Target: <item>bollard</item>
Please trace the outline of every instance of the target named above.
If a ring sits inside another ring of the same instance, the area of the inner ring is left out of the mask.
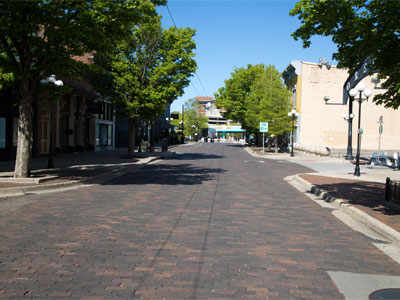
[[[389,201],[390,193],[390,179],[388,176],[386,179],[386,184],[385,197],[385,201]]]

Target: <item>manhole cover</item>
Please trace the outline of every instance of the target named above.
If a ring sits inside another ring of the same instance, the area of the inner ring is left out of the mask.
[[[390,288],[386,289],[383,289],[372,292],[369,296],[369,299],[372,300],[379,300],[377,299],[383,300],[387,300],[400,299],[400,288]]]

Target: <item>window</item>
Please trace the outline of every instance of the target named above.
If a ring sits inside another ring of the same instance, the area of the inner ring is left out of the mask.
[[[5,148],[6,148],[6,118],[0,118],[0,149]]]
[[[107,103],[103,103],[103,109],[104,109],[102,114],[97,114],[97,117],[98,119],[112,121],[113,119],[113,106],[111,104]]]
[[[99,146],[100,144],[99,134],[100,130],[100,124],[96,124],[96,134],[95,132],[96,140],[96,146]]]
[[[112,146],[112,125],[108,125],[108,146]]]
[[[107,125],[103,124],[100,124],[100,145],[102,146],[106,146],[107,144],[107,136],[108,138],[107,131]]]
[[[104,124],[96,124],[96,146],[112,146],[112,137],[113,127],[112,125]]]

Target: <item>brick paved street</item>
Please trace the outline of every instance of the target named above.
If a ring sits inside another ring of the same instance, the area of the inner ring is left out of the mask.
[[[400,266],[376,248],[370,239],[354,231],[333,216],[328,209],[321,207],[282,179],[289,175],[310,172],[308,168],[296,164],[253,157],[237,145],[205,144],[179,148],[177,159],[163,160],[143,168],[136,173],[125,175],[103,184],[51,194],[25,196],[2,201],[25,201],[25,205],[1,213],[0,224],[0,298],[56,299],[130,299],[134,298],[155,299],[239,299],[344,299],[327,272],[332,271],[400,276]]]

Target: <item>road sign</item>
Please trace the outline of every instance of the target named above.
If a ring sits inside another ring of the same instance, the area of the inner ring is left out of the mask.
[[[260,122],[260,132],[268,132],[268,122]]]
[[[374,60],[370,58],[366,58],[361,64],[357,66],[357,68],[354,73],[350,74],[343,87],[343,104],[347,104],[347,100],[349,96],[349,93],[350,89],[354,88],[358,83],[370,73],[370,66],[374,64]],[[372,73],[376,73],[379,71],[375,70],[372,70]]]

